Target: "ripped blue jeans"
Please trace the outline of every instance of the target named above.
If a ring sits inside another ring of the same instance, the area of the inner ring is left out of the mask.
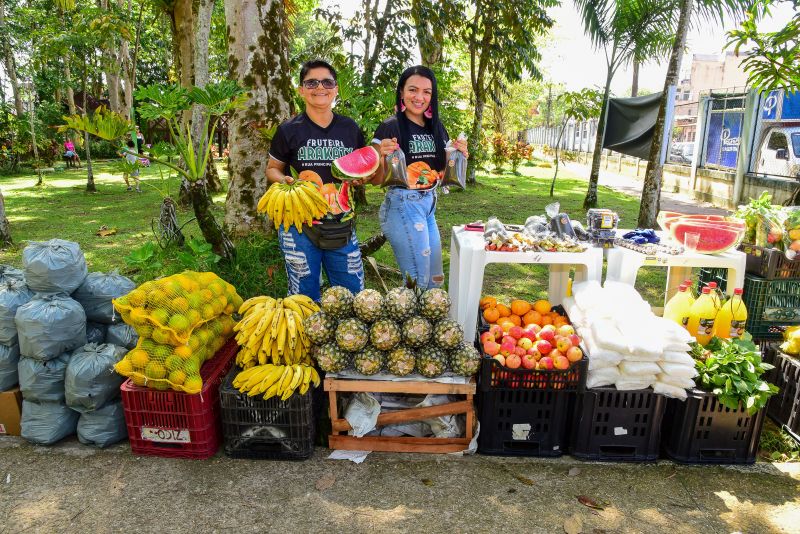
[[[343,286],[355,294],[364,289],[364,274],[361,254],[355,232],[353,232],[349,243],[343,247],[333,250],[323,250],[315,246],[305,234],[301,234],[292,226],[287,230],[280,229],[278,233],[280,246],[283,251],[288,279],[288,295],[303,293],[315,301],[320,301],[321,270],[324,268],[331,286]]]
[[[422,191],[399,188],[390,188],[379,210],[379,218],[382,230],[391,244],[399,269],[404,275],[408,273],[412,279],[416,279],[418,286],[424,288],[440,287],[444,282],[441,240],[435,216],[436,190],[426,190]]]

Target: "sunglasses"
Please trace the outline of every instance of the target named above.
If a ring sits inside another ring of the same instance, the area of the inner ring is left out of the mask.
[[[322,80],[312,79],[303,80],[302,85],[307,89],[316,89],[321,83],[323,88],[327,89],[331,89],[335,88],[337,84],[335,80],[330,78],[327,78]]]

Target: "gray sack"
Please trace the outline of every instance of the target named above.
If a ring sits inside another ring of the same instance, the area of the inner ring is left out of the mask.
[[[138,341],[138,335],[132,327],[124,323],[117,324],[108,326],[106,334],[106,343],[116,345],[130,350],[134,349]]]
[[[15,316],[19,307],[27,303],[34,298],[34,294],[23,281],[10,278],[5,281],[0,283],[0,343],[10,345],[17,343],[17,328],[15,322]]]
[[[104,448],[127,438],[128,436],[123,407],[121,402],[115,402],[104,407],[99,410],[81,414],[77,426],[77,435],[80,442],[87,445],[94,445],[100,448]]]
[[[8,280],[13,279],[20,280],[24,281],[24,275],[23,271],[10,265],[0,264],[0,284],[1,284]]]
[[[49,402],[39,403],[23,400],[22,406],[21,429],[21,436],[31,442],[42,445],[51,445],[70,435],[75,434],[79,417],[78,413],[70,409],[64,403],[53,403]]]
[[[14,345],[10,346],[0,345],[0,392],[9,390],[18,384],[18,373],[19,349],[18,345]]]
[[[71,296],[83,306],[87,316],[87,320],[105,324],[111,324],[121,322],[121,317],[113,310],[112,299],[124,296],[136,288],[136,284],[129,279],[115,272],[109,273],[92,272],[88,274],[84,281]]]
[[[24,357],[20,358],[18,368],[20,389],[22,393],[23,399],[34,402],[65,402],[65,380],[67,367],[70,360],[70,353],[64,353],[58,358],[47,361],[42,361]]]
[[[80,304],[65,294],[38,294],[29,302],[19,307],[15,320],[17,328],[21,355],[45,361],[59,356],[65,352],[71,351],[86,344],[86,320],[84,311]]]
[[[28,286],[36,292],[62,292],[70,294],[78,288],[86,277],[88,271],[84,255],[77,243],[58,239],[53,239],[46,242],[31,242],[23,251],[24,274]]]
[[[87,343],[103,344],[105,341],[108,325],[104,324],[86,321],[86,339]]]
[[[71,408],[79,412],[84,413],[99,409],[118,397],[124,377],[116,373],[113,366],[127,353],[126,349],[108,344],[94,344],[90,343],[75,351],[72,355],[67,368],[65,380],[65,392],[66,404]]]

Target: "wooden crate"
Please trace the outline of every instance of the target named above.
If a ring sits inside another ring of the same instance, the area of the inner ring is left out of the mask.
[[[330,449],[399,452],[434,453],[446,453],[463,451],[468,447],[473,437],[473,428],[475,424],[475,415],[473,399],[476,389],[474,380],[467,384],[450,384],[426,381],[386,381],[325,378],[323,389],[329,393],[332,433],[329,437],[329,445]],[[362,392],[383,393],[465,395],[464,400],[428,407],[403,409],[380,414],[377,420],[377,426],[418,421],[444,415],[466,414],[466,429],[465,436],[460,438],[365,436],[360,438],[346,434],[352,428],[345,418],[339,416],[338,401],[338,392],[347,393]]]

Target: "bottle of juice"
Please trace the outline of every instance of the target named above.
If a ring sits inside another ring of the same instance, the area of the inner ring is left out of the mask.
[[[739,338],[744,334],[745,326],[747,320],[748,314],[746,307],[742,299],[743,288],[736,288],[733,295],[722,307],[718,313],[715,322],[715,336],[722,338]]]
[[[699,344],[705,346],[714,336],[714,323],[717,313],[717,309],[711,294],[711,288],[707,286],[702,289],[702,293],[691,307],[687,327],[690,334],[694,336]]]
[[[718,311],[721,308],[722,304],[720,296],[720,292],[718,289],[718,284],[715,282],[710,282],[706,285],[711,289],[711,296],[714,301],[715,306]]]
[[[669,319],[686,328],[688,321],[690,310],[694,300],[686,285],[682,283],[679,287],[678,291],[666,304],[664,308],[663,317]]]

